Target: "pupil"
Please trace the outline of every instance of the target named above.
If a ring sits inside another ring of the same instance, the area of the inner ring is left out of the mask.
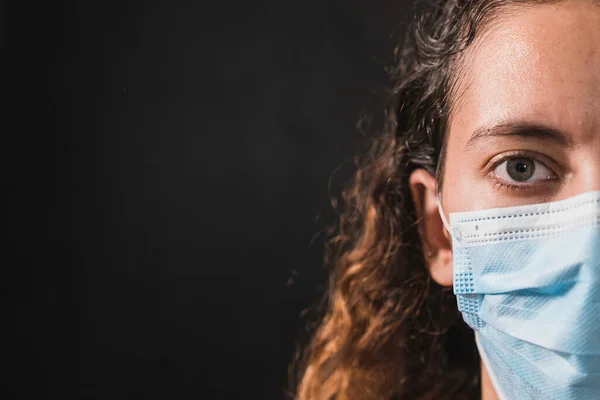
[[[507,171],[510,177],[516,181],[526,181],[533,175],[535,167],[535,163],[531,159],[523,158],[514,158],[507,161]]]

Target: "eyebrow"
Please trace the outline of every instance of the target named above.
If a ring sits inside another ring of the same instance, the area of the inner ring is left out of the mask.
[[[520,121],[505,122],[489,127],[486,126],[476,129],[465,146],[466,150],[478,141],[498,137],[504,137],[508,136],[521,137],[531,137],[564,146],[570,146],[572,142],[570,135],[557,129],[538,124]]]

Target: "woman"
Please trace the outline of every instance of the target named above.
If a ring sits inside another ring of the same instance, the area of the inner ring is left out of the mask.
[[[338,234],[333,240],[334,254],[327,313],[308,348],[297,399],[455,399],[538,398],[577,399],[600,398],[600,313],[599,258],[600,182],[600,6],[597,1],[575,0],[556,1],[444,0],[422,16],[399,54],[386,133],[380,137],[358,171],[354,186],[345,193],[346,205]]]

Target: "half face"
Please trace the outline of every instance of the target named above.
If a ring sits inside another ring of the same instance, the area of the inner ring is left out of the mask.
[[[600,4],[593,1],[572,0],[549,4],[520,6],[500,11],[498,15],[467,50],[462,58],[456,104],[449,122],[447,153],[442,199],[446,213],[512,206],[559,200],[589,191],[600,190]]]
[[[458,84],[449,121],[442,201],[445,214],[451,213],[556,201],[589,191],[600,190],[600,5],[599,1],[568,0],[550,4],[522,5],[501,9],[495,18],[481,31],[473,44],[462,54],[458,77]],[[452,285],[452,252],[451,239],[444,228],[438,211],[435,179],[423,170],[418,169],[411,174],[410,183],[413,199],[420,219],[419,231],[428,266],[433,279],[441,285]]]

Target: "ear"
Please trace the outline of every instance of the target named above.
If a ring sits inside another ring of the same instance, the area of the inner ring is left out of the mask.
[[[411,173],[409,181],[413,202],[415,206],[418,222],[418,229],[424,254],[424,258],[428,266],[432,278],[439,284],[443,286],[451,286],[453,281],[451,237],[445,229],[440,216],[437,201],[437,191],[435,178],[430,173],[423,169],[417,169]]]

